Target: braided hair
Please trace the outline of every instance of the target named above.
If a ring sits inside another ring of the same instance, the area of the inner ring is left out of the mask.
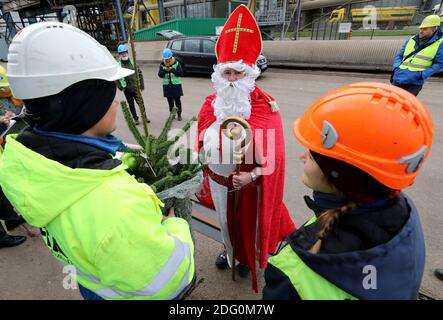
[[[319,239],[309,251],[312,253],[318,253],[321,247],[322,242],[334,228],[341,217],[360,205],[368,204],[379,199],[390,198],[394,198],[399,194],[399,190],[394,190],[382,184],[362,170],[343,161],[328,157],[312,151],[310,151],[313,159],[318,165],[329,183],[351,200],[347,204],[337,208],[328,209],[320,215],[316,222],[319,227],[318,235]]]

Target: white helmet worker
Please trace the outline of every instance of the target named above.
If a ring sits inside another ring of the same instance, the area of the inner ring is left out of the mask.
[[[100,79],[108,81],[114,81],[132,74],[133,70],[121,68],[108,50],[88,34],[77,28],[67,24],[56,22],[42,22],[28,26],[15,36],[10,45],[8,55],[7,74],[11,89],[15,97],[21,99],[31,99],[53,95],[78,82],[89,79]]]

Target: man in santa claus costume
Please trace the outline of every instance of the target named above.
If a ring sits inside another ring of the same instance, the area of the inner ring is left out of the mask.
[[[212,80],[215,93],[207,97],[198,115],[198,148],[200,157],[208,163],[208,170],[210,191],[215,208],[218,214],[225,251],[216,258],[217,268],[223,269],[232,266],[231,260],[234,254],[240,276],[246,276],[251,269],[253,288],[257,293],[256,264],[262,269],[266,266],[268,254],[275,253],[278,244],[295,227],[283,202],[285,167],[285,152],[284,139],[280,114],[275,100],[255,85],[255,81],[260,72],[255,63],[262,49],[261,35],[255,19],[246,6],[241,5],[236,8],[227,21],[221,33],[216,46],[218,64],[214,66]],[[252,139],[242,149],[240,174],[235,174],[236,165],[233,157],[235,141],[229,139],[222,131],[221,125],[228,117],[239,117],[241,121],[245,120],[249,125]]]

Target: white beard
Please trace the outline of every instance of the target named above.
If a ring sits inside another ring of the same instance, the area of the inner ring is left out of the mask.
[[[220,72],[217,69],[212,75],[213,86],[216,91],[216,97],[212,104],[217,123],[222,123],[227,117],[234,116],[238,116],[246,120],[250,119],[251,111],[250,93],[255,89],[255,77],[247,74],[244,78],[233,82],[229,82],[222,77]]]

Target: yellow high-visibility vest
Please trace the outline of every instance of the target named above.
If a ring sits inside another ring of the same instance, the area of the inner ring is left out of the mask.
[[[423,71],[432,66],[435,57],[438,51],[440,45],[443,41],[443,37],[425,48],[421,50],[407,59],[403,61],[401,65],[400,64],[400,69],[407,69],[414,72]],[[412,37],[408,42],[405,49],[403,57],[407,57],[411,53],[415,51],[416,40]]]

